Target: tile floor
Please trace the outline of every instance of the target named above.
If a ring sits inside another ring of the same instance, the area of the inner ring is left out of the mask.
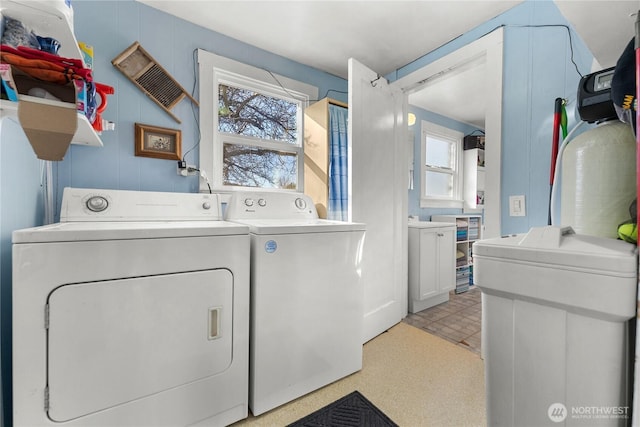
[[[481,290],[474,286],[468,292],[457,294],[451,290],[449,301],[416,313],[410,313],[403,321],[408,324],[417,327],[480,355],[481,343]]]

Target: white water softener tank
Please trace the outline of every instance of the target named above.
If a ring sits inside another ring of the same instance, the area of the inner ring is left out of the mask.
[[[601,123],[593,129],[581,134],[567,144],[562,159],[561,190],[561,225],[570,226],[579,234],[613,238],[617,238],[617,228],[619,224],[630,219],[629,207],[636,196],[636,158],[635,139],[631,126],[615,119]]]
[[[484,239],[473,244],[474,281],[482,292],[482,347],[485,357],[485,370],[488,426],[527,426],[620,427],[630,420],[629,407],[631,402],[630,385],[633,381],[631,370],[633,359],[629,336],[630,322],[636,315],[637,259],[637,245],[613,239],[575,234],[570,227],[532,227],[528,233],[502,238]]]

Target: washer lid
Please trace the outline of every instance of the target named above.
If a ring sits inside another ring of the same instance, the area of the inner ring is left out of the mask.
[[[338,232],[361,231],[365,231],[365,224],[319,219],[302,219],[298,220],[288,219],[258,219],[254,220],[246,220],[238,221],[239,224],[246,224],[250,229],[251,233],[258,234],[288,234],[319,233]]]
[[[636,276],[637,246],[620,240],[607,238],[575,234],[574,230],[570,227],[544,226],[546,227],[533,227],[528,233],[478,241],[473,246],[474,257],[498,258],[506,260],[526,261],[551,267],[563,269],[569,267],[618,276]]]
[[[12,237],[13,243],[65,242],[70,241],[108,240],[121,240],[190,237],[197,237],[235,235],[246,235],[250,232],[248,226],[222,221],[150,221],[148,222],[73,222],[59,223],[14,231]]]

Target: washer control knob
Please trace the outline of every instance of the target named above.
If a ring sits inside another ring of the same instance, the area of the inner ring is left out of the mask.
[[[296,198],[295,202],[295,206],[299,209],[301,209],[301,210],[306,208],[306,203],[304,199],[300,198]]]
[[[109,204],[106,198],[99,196],[92,196],[86,201],[86,205],[89,210],[95,212],[102,212],[107,208]]]
[[[203,209],[208,210],[211,208],[211,204],[210,203],[205,201],[202,205]]]
[[[267,203],[267,201],[265,199],[261,198],[259,199],[258,200],[258,205],[262,207],[265,207]]]
[[[254,205],[254,203],[253,199],[249,198],[248,198],[244,200],[244,204],[248,207],[250,207]]]

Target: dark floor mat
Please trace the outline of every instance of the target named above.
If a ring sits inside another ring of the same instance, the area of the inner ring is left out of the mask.
[[[289,425],[288,427],[399,427],[393,421],[361,394],[357,391],[355,391]]]

